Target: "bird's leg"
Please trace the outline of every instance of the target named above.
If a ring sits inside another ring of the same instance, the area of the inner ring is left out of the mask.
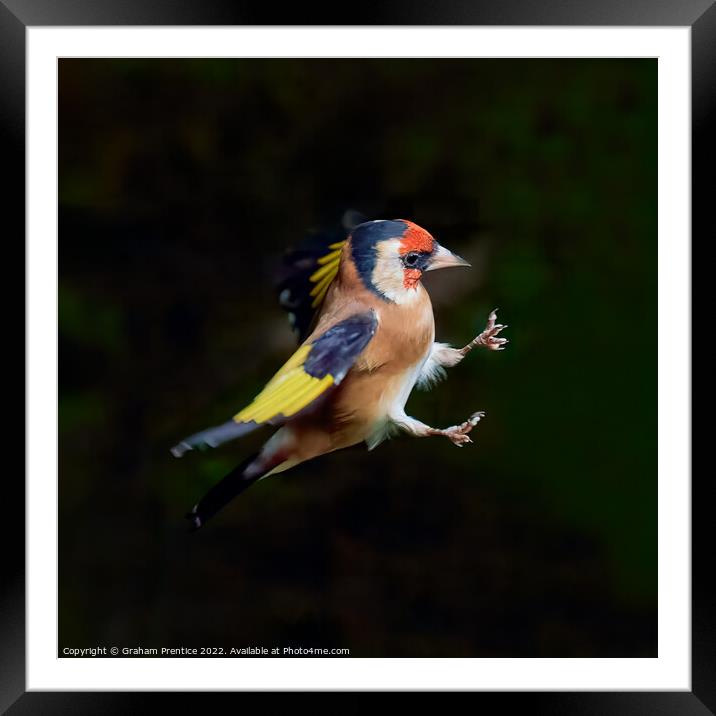
[[[486,327],[482,332],[463,348],[457,349],[443,343],[434,343],[424,371],[425,375],[421,377],[428,385],[433,377],[432,371],[435,365],[445,368],[450,368],[459,364],[474,347],[481,346],[486,347],[490,350],[502,350],[504,345],[509,342],[506,338],[497,337],[500,332],[508,326],[496,323],[496,309],[490,313]]]
[[[485,416],[484,412],[480,411],[471,415],[467,420],[460,424],[443,429],[439,429],[433,428],[412,417],[405,415],[396,416],[392,418],[393,422],[400,428],[412,435],[416,437],[441,436],[447,437],[456,445],[460,447],[472,442],[469,434],[481,419]]]
[[[457,349],[462,357],[466,356],[472,349],[478,346],[483,346],[491,350],[503,350],[504,344],[508,343],[508,339],[496,337],[502,330],[508,326],[496,323],[496,314],[497,308],[490,313],[485,329],[469,343],[461,349]]]

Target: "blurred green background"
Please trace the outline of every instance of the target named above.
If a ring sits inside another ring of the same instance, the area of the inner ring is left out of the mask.
[[[60,646],[348,646],[353,656],[656,656],[657,496],[656,446],[657,60],[61,60],[59,64]],[[188,433],[223,421],[252,398],[293,349],[292,336],[271,284],[278,257],[311,229],[332,228],[349,207],[374,218],[411,218],[474,264],[471,271],[438,272],[425,280],[434,299],[438,339],[462,345],[480,331],[490,309],[498,305],[511,342],[504,353],[475,352],[431,393],[413,393],[407,410],[432,425],[448,426],[480,408],[488,413],[469,448],[458,450],[446,440],[394,439],[370,453],[359,447],[324,457],[254,486],[198,534],[189,534],[182,516],[210,486],[268,436],[262,431],[213,452],[174,460],[167,449]]]

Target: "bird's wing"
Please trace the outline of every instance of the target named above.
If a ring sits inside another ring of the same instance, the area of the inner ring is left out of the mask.
[[[300,248],[287,255],[284,260],[284,274],[278,285],[279,299],[282,308],[288,312],[290,321],[299,341],[304,339],[311,329],[315,316],[323,301],[330,285],[338,272],[341,254],[345,239],[326,243],[317,241]]]
[[[335,324],[324,332],[304,343],[281,368],[252,402],[226,423],[203,431],[187,438],[172,449],[174,456],[179,457],[189,450],[214,447],[245,434],[266,423],[283,422],[309,407],[330,389],[340,384],[358,356],[362,353],[377,329],[377,318],[373,309],[346,318]]]
[[[330,285],[338,272],[342,250],[347,236],[352,228],[363,221],[365,217],[357,212],[348,210],[343,216],[341,228],[334,231],[320,233],[306,239],[303,244],[285,256],[277,285],[280,304],[288,313],[291,324],[297,335],[299,341],[303,341],[309,333]]]

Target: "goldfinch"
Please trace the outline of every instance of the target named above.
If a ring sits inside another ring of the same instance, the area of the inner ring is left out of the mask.
[[[444,436],[459,448],[471,442],[470,433],[485,413],[476,411],[463,422],[440,430],[407,415],[404,407],[414,386],[427,387],[444,376],[445,369],[457,365],[476,346],[502,351],[508,340],[497,335],[507,326],[497,324],[494,310],[488,318],[486,328],[463,348],[457,349],[436,341],[432,303],[420,280],[425,272],[449,267],[470,266],[467,262],[440,245],[429,232],[409,220],[376,220],[355,225],[346,239],[329,244],[321,254],[314,251],[300,255],[296,276],[306,279],[303,291],[300,280],[289,281],[281,296],[284,305],[294,310],[294,321],[302,343],[249,405],[222,424],[191,435],[171,449],[176,458],[191,450],[213,448],[269,424],[278,428],[258,453],[236,467],[204,496],[187,515],[195,529],[201,527],[228,502],[258,480],[324,454],[364,442],[370,450],[397,431],[417,437]]]

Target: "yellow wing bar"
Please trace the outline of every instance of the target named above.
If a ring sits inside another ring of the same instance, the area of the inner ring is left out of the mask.
[[[241,424],[250,423],[261,424],[282,416],[287,419],[304,409],[332,386],[340,384],[350,369],[358,355],[364,350],[377,329],[377,318],[373,309],[347,317],[335,324],[319,336],[304,344],[294,353],[250,404],[233,417],[233,422]]]
[[[251,404],[234,416],[234,422],[249,422],[264,423],[280,415],[289,417],[297,413],[318,397],[334,383],[334,377],[329,374],[321,378],[314,377],[305,372],[303,365],[312,347],[310,344],[300,347],[257,396]]]
[[[332,244],[328,247],[332,252],[318,259],[319,268],[308,278],[311,283],[315,284],[309,294],[314,298],[311,305],[314,309],[321,304],[328,290],[328,288],[338,272],[341,254],[345,241],[341,241]]]

